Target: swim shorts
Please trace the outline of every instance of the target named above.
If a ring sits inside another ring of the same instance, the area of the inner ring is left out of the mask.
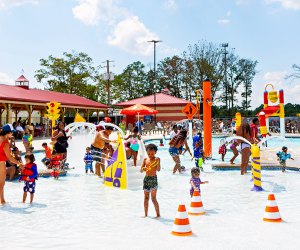
[[[172,157],[177,156],[179,155],[179,151],[178,148],[174,147],[170,147],[169,149],[169,153]]]
[[[156,175],[154,176],[146,176],[144,177],[143,186],[143,190],[147,192],[150,192],[157,189],[158,187],[157,177]]]
[[[26,181],[25,180],[23,190],[24,192],[28,192],[32,194],[36,193],[35,192],[35,181],[32,182]]]
[[[100,148],[94,147],[92,144],[91,147],[91,154],[93,158],[93,160],[97,162],[101,162],[102,158],[102,150]]]
[[[88,171],[88,170],[93,171],[93,166],[91,162],[89,164],[88,162],[85,166],[85,170]]]

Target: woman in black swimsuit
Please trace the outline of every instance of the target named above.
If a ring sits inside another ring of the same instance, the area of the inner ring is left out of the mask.
[[[68,139],[68,138],[64,129],[64,127],[65,127],[63,122],[59,122],[54,132],[52,138],[53,143],[54,141],[54,150],[55,150],[57,154],[62,154],[64,159],[62,166],[64,166],[64,164],[67,158]]]

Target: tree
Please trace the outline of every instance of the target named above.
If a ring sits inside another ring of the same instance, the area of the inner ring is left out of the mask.
[[[248,110],[251,106],[251,100],[250,98],[252,94],[252,82],[256,73],[256,71],[255,69],[258,62],[247,59],[242,59],[238,61],[241,69],[241,75],[240,73],[239,77],[243,84],[243,91],[241,94],[241,95],[244,99],[242,101],[242,109],[247,112]]]
[[[182,93],[182,85],[184,68],[183,67],[183,59],[178,56],[173,56],[172,58],[168,57],[162,60],[158,65],[158,67],[159,75],[164,78],[164,83],[169,90],[171,91],[172,95],[176,96],[176,97],[180,98],[183,96]]]
[[[64,52],[62,58],[57,58],[51,55],[46,59],[40,59],[41,66],[42,68],[35,71],[35,77],[38,82],[43,82],[46,88],[50,90],[55,91],[66,93],[75,94],[97,101],[97,96],[92,94],[96,92],[96,86],[92,84],[94,84],[97,80],[95,67],[94,69],[93,65],[93,61],[87,54],[83,53],[78,53],[74,52],[70,53]]]
[[[298,79],[300,79],[300,66],[295,64],[292,66],[292,67],[294,71],[294,72],[286,77],[287,79],[290,78],[293,80]]]

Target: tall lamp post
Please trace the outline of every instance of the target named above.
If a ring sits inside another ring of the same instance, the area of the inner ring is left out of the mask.
[[[153,43],[154,47],[154,76],[153,83],[154,99],[154,108],[156,111],[156,80],[157,82],[156,77],[156,44],[163,41],[159,40],[150,40],[152,41],[147,41]],[[156,115],[155,113],[154,117],[155,125],[156,123]]]
[[[224,75],[225,77],[224,82],[225,98],[225,105],[226,109],[228,109],[227,107],[231,105],[228,105],[228,96],[227,98],[228,91],[227,74],[227,55],[228,53],[226,49],[228,48],[228,43],[222,43],[221,46],[223,48],[223,52],[222,52],[224,56]]]

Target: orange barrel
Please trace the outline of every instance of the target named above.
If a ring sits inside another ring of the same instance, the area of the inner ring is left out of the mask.
[[[212,113],[211,109],[212,105],[211,92],[211,83],[209,79],[208,79],[203,82],[203,116],[204,144],[204,156],[210,158],[212,157]]]

